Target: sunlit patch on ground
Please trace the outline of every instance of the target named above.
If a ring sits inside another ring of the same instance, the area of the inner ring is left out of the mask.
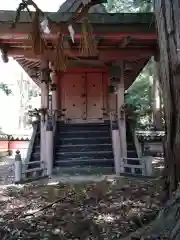
[[[113,222],[115,219],[113,215],[107,214],[102,214],[97,217],[97,222],[99,223],[102,222],[100,223],[106,222],[113,223]]]

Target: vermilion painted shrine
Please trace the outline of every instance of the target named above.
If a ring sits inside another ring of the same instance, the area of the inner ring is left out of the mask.
[[[31,30],[31,23],[27,12],[22,12],[20,18],[14,29],[10,28],[14,20],[16,13],[12,11],[0,11],[0,45],[3,53],[13,57],[23,68],[41,89],[42,108],[41,109],[41,121],[36,124],[31,142],[31,148],[28,154],[28,161],[35,161],[34,167],[40,169],[45,167],[48,171],[48,175],[52,175],[52,167],[61,169],[72,168],[78,169],[85,167],[90,167],[92,168],[101,167],[117,173],[123,172],[121,159],[130,158],[137,158],[138,154],[129,125],[126,123],[124,109],[124,92],[133,82],[152,56],[156,56],[158,48],[153,14],[149,13],[127,14],[113,14],[107,13],[102,5],[98,5],[93,7],[88,15],[88,19],[93,27],[93,34],[97,41],[97,45],[98,53],[92,56],[82,57],[79,50],[80,46],[80,21],[74,26],[75,34],[75,39],[74,44],[71,40],[68,31],[65,35],[66,40],[64,45],[65,51],[68,55],[67,69],[64,71],[57,71],[49,63],[54,61],[56,51],[54,48],[47,50],[41,55],[34,54],[31,46],[29,43],[29,33]],[[66,1],[61,7],[57,13],[45,13],[45,15],[50,15],[53,20],[57,22],[64,22],[72,16],[74,8],[68,5],[71,1]],[[51,23],[51,33],[46,35],[46,41],[55,41],[58,30],[58,25]],[[50,66],[51,73],[51,82],[46,81],[47,70]],[[52,97],[48,97],[50,92]],[[37,163],[40,159],[42,163]]]

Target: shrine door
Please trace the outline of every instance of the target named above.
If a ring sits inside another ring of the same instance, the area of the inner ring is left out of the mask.
[[[62,98],[61,99],[62,109],[64,110],[65,118],[73,120],[74,119],[83,119],[85,114],[85,104],[84,100],[85,90],[85,78],[83,75],[79,74],[65,74],[62,79],[61,86],[61,94]]]
[[[64,75],[61,81],[61,107],[64,111],[65,118],[72,120],[98,120],[103,119],[103,109],[106,108],[107,96],[107,91],[105,90],[105,86],[107,90],[107,81],[103,80],[103,73],[90,73],[82,73],[68,74],[68,73]]]
[[[86,87],[87,97],[86,118],[89,119],[102,119],[103,117],[103,81],[102,74],[100,73],[87,73],[86,80]]]

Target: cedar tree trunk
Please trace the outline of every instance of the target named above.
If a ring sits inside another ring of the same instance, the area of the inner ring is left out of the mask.
[[[177,189],[178,183],[180,180],[180,0],[154,0],[154,9],[155,13],[159,47],[160,53],[159,57],[161,86],[163,94],[165,116],[166,128],[165,151],[165,172],[167,187],[170,194]]]

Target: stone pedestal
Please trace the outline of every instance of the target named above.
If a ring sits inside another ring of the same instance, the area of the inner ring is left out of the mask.
[[[53,130],[53,126],[52,119],[48,119],[47,121],[46,132],[46,143],[47,141],[46,148],[46,161],[47,175],[50,177],[52,175],[53,165],[53,141],[54,143],[53,138],[54,137]]]
[[[117,121],[113,121],[112,124],[112,142],[113,150],[114,160],[115,172],[118,177],[122,172],[124,172],[123,161],[121,150],[120,141],[120,136],[119,132],[118,123]]]
[[[22,164],[21,155],[19,150],[17,150],[16,153],[15,158],[15,162],[14,167],[15,167],[14,169],[15,183],[19,183],[21,181],[22,175]]]

